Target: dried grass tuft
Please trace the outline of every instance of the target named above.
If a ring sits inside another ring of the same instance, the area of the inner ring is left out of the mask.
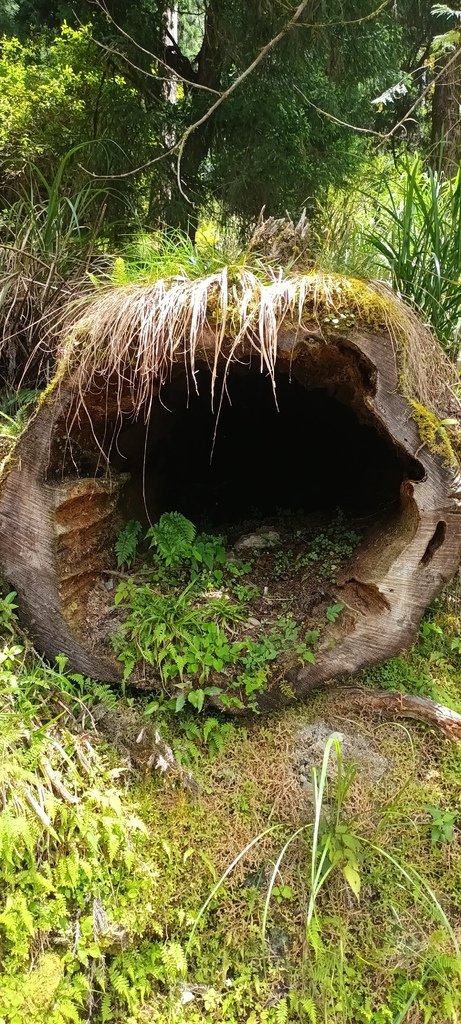
[[[58,356],[58,373],[81,399],[100,379],[117,381],[120,406],[129,394],[133,409],[148,416],[154,392],[170,376],[173,365],[182,361],[194,387],[197,358],[205,352],[212,365],[212,392],[219,368],[224,370],[224,379],[231,362],[251,353],[259,359],[261,368],[275,384],[278,332],[284,321],[295,330],[316,324],[328,340],[354,327],[372,329],[391,338],[398,366],[401,392],[441,414],[461,407],[455,394],[456,372],[434,337],[412,310],[383,286],[333,274],[309,273],[288,276],[268,269],[266,281],[245,267],[231,275],[225,268],[199,280],[190,280],[184,275],[142,286],[133,284],[102,290],[73,307],[64,317]]]

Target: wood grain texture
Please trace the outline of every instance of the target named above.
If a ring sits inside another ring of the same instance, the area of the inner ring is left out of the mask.
[[[346,576],[338,580],[336,597],[347,609],[317,647],[315,664],[295,667],[274,681],[260,700],[262,710],[288,703],[286,681],[296,696],[304,697],[320,685],[400,652],[414,641],[423,611],[456,571],[461,559],[461,476],[421,443],[408,401],[400,394],[393,344],[387,335],[353,329],[325,337],[313,328],[280,329],[278,363],[306,386],[306,403],[310,387],[323,388],[351,407],[359,418],[389,440],[407,470],[401,485],[399,510],[371,531],[366,543],[359,549]],[[51,657],[64,651],[73,669],[103,680],[118,681],[120,667],[91,637],[85,615],[88,595],[99,575],[111,565],[113,539],[120,522],[127,518],[123,495],[127,477],[110,467],[110,450],[117,433],[116,414],[120,393],[107,382],[105,390],[86,396],[87,414],[76,416],[70,380],[43,404],[19,442],[11,468],[0,485],[0,565],[2,573],[18,593],[22,617],[39,649]],[[124,413],[130,413],[130,394],[121,394]]]

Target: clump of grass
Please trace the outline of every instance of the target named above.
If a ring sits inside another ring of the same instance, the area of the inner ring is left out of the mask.
[[[118,379],[129,392],[135,411],[149,410],[155,389],[169,378],[172,365],[181,360],[193,379],[198,358],[206,359],[212,367],[212,395],[220,369],[225,379],[230,363],[246,354],[256,357],[267,374],[274,381],[278,350],[278,333],[283,322],[296,331],[315,322],[328,334],[340,339],[342,330],[355,325],[374,330],[391,339],[399,366],[401,392],[444,414],[454,403],[455,372],[435,340],[412,311],[383,287],[352,278],[315,272],[291,275],[269,266],[256,268],[243,261],[237,266],[215,268],[205,276],[189,277],[190,262],[187,257],[180,272],[180,261],[171,277],[171,262],[167,259],[167,273],[149,283],[126,283],[116,287],[103,287],[66,317],[57,364],[83,402],[85,393],[99,380]]]
[[[459,272],[461,256],[461,171],[452,179],[447,179],[433,170],[424,168],[418,156],[411,161],[407,157],[400,179],[389,183],[386,198],[379,202],[376,223],[369,235],[369,241],[388,269],[394,289],[413,302],[432,326],[439,340],[451,357],[456,357],[459,351],[461,315],[461,285]]]
[[[47,366],[53,368],[57,328],[63,306],[89,289],[90,283],[87,274],[95,254],[99,220],[98,210],[102,213],[107,192],[89,183],[72,192],[63,188],[63,179],[80,146],[71,150],[62,158],[53,176],[47,180],[35,165],[29,166],[29,184],[22,186],[19,195],[0,210],[0,253],[2,266],[0,274],[0,353],[9,378],[13,382],[19,372],[39,375]]]
[[[220,272],[225,265],[231,282],[246,267],[262,277],[267,277],[267,270],[257,252],[249,252],[234,235],[224,234],[211,241],[205,234],[199,234],[195,242],[184,232],[170,229],[164,232],[143,233],[128,242],[113,261],[111,269],[105,276],[93,277],[93,282],[97,288],[109,284],[119,287],[127,285],[151,285],[160,280],[199,280]]]

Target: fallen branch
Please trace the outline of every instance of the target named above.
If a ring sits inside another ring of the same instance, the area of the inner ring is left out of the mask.
[[[360,687],[343,687],[334,693],[347,704],[348,709],[354,705],[363,711],[364,707],[387,718],[410,718],[437,729],[451,740],[461,741],[461,715],[446,706],[437,703],[429,698],[391,691],[375,691]]]
[[[76,804],[79,802],[77,797],[72,794],[62,782],[58,775],[52,767],[50,763],[47,759],[43,758],[41,764],[43,772],[48,780],[55,795],[56,796],[68,804]]]

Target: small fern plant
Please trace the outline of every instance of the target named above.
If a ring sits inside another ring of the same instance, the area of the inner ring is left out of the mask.
[[[288,1006],[287,1001],[284,997],[278,1004],[275,1011],[275,1024],[288,1024],[289,1017],[288,1012]]]
[[[151,546],[156,548],[158,553],[167,567],[177,566],[182,562],[191,558],[194,543],[196,536],[196,530],[195,525],[178,512],[165,513],[160,517],[159,522],[148,531],[147,536],[151,542]]]
[[[142,527],[140,522],[136,520],[130,520],[119,534],[115,543],[115,551],[117,559],[117,564],[119,568],[125,567],[129,568],[132,565],[137,553],[138,546],[142,531]]]

